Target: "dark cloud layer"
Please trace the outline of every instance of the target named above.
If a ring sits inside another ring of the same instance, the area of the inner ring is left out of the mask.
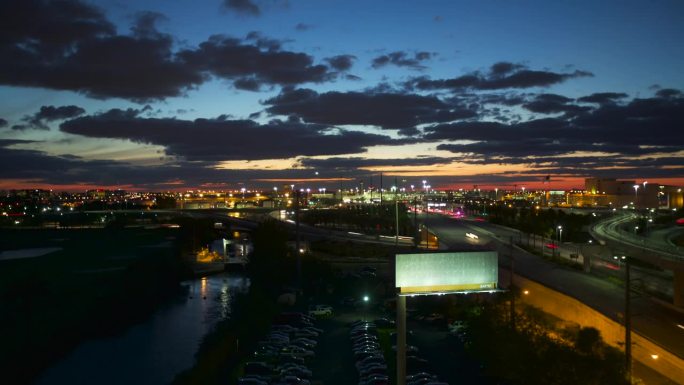
[[[574,114],[590,110],[590,108],[569,103],[574,100],[563,96],[554,94],[538,94],[533,101],[523,104],[523,107],[528,110],[533,112],[547,114],[559,113]]]
[[[295,30],[302,32],[305,31],[309,30],[314,27],[313,26],[309,24],[301,23],[299,23],[295,25]]]
[[[295,121],[286,122],[275,120],[263,125],[250,120],[230,120],[224,117],[213,119],[197,119],[193,121],[173,119],[140,118],[138,110],[122,110],[114,109],[102,114],[78,118],[62,123],[60,129],[64,132],[91,137],[123,139],[164,146],[168,155],[178,156],[191,160],[220,161],[225,160],[248,160],[289,158],[299,156],[332,155],[347,154],[364,152],[366,147],[383,144],[394,144],[393,140],[387,136],[363,133],[355,131],[331,130],[327,126],[300,123]]]
[[[0,84],[76,91],[97,98],[119,97],[140,102],[183,95],[189,90],[197,87],[213,76],[237,82],[236,87],[255,91],[263,85],[285,85],[327,81],[336,77],[327,66],[313,63],[313,58],[307,54],[282,50],[280,41],[252,33],[244,40],[215,35],[195,48],[188,48],[178,51],[174,50],[174,37],[156,30],[156,23],[165,18],[161,14],[150,12],[139,13],[131,29],[131,35],[120,35],[98,8],[73,0],[54,2],[31,0],[4,5],[0,21],[3,26],[3,35],[0,41]],[[244,6],[247,2],[237,2]]]
[[[314,65],[312,57],[303,53],[299,53],[269,49],[264,50],[254,45],[243,44],[240,40],[223,36],[216,35],[201,43],[198,49],[180,51],[179,56],[188,66],[202,72],[210,73],[218,77],[229,79],[242,79],[249,77],[256,82],[270,84],[288,85],[309,82],[320,82],[331,79],[327,67],[323,65]]]
[[[51,121],[67,119],[76,117],[85,113],[85,111],[83,108],[73,105],[63,106],[58,107],[50,106],[41,106],[40,111],[35,114],[34,119],[39,120]]]
[[[517,163],[521,157],[562,155],[580,151],[610,153],[633,156],[660,153],[676,153],[684,148],[684,97],[656,97],[644,99],[635,99],[625,104],[605,103],[593,110],[573,104],[570,99],[557,95],[539,95],[536,99],[556,106],[553,111],[560,112],[573,108],[573,114],[555,118],[546,118],[508,124],[496,122],[461,122],[431,126],[424,129],[428,140],[468,140],[477,142],[469,144],[442,144],[437,148],[453,152],[477,154],[486,159],[497,157],[506,158],[501,163]],[[617,94],[593,98],[600,101],[623,98]],[[610,160],[606,158],[606,164],[610,164]]]
[[[334,158],[322,159],[304,158],[299,162],[301,166],[315,169],[338,170],[343,170],[354,171],[360,168],[365,167],[402,166],[430,166],[438,164],[445,164],[451,162],[452,158],[430,157],[404,158],[394,159],[378,159],[355,157],[348,157],[346,158]]]
[[[397,51],[376,57],[372,61],[372,68],[380,68],[390,64],[400,67],[408,67],[412,69],[421,70],[427,68],[421,63],[432,58],[434,54],[425,51],[417,52],[412,55],[403,51]]]
[[[611,104],[616,102],[627,97],[628,95],[624,93],[605,92],[603,93],[596,93],[576,99],[580,102],[602,104]]]
[[[244,15],[257,16],[261,13],[259,6],[250,0],[224,0],[223,4],[226,8],[236,12]]]
[[[329,63],[331,67],[339,71],[346,71],[350,69],[353,65],[356,57],[352,55],[338,55],[333,57],[328,58],[324,59]]]
[[[37,129],[42,130],[46,130],[50,129],[47,125],[48,122],[73,118],[81,115],[86,112],[83,108],[73,105],[63,106],[58,107],[52,106],[42,106],[39,111],[32,115],[25,116],[22,120],[23,124],[16,124],[11,127],[14,130]]]
[[[339,92],[332,91],[320,94],[312,89],[286,89],[279,95],[264,102],[268,106],[267,111],[272,114],[281,115],[295,115],[308,122],[315,123],[338,125],[372,125],[384,128],[411,128],[418,124],[436,122],[446,122],[475,117],[476,113],[466,108],[450,105],[435,97],[412,94],[388,93]]]
[[[545,87],[555,84],[561,83],[569,79],[583,77],[594,76],[590,72],[577,70],[571,73],[558,73],[549,71],[531,70],[521,64],[517,64],[504,62],[499,62],[492,66],[489,73],[485,73],[475,72],[458,77],[449,79],[441,79],[433,80],[427,77],[421,77],[415,78],[407,82],[406,86],[411,89],[426,90],[438,90],[443,89],[460,90],[464,89],[483,90],[493,90],[515,88]]]

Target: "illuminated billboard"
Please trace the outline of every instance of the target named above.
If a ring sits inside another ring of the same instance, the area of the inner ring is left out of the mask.
[[[396,279],[396,287],[400,288],[400,295],[451,293],[486,291],[497,291],[498,277],[498,255],[496,251],[471,251],[464,252],[421,253],[413,254],[397,254],[395,275]]]

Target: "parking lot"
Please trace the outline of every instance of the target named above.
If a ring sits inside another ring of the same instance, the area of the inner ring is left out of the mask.
[[[274,370],[267,384],[316,384],[335,385],[395,383],[396,354],[391,347],[393,343],[390,337],[393,327],[365,324],[362,341],[350,339],[351,323],[358,320],[372,321],[381,318],[394,320],[395,315],[392,309],[383,305],[386,301],[381,294],[386,284],[387,266],[368,267],[347,265],[341,279],[347,282],[346,290],[324,300],[332,302],[332,315],[321,312],[316,301],[309,299],[311,314],[318,315],[311,325],[323,331],[316,338],[317,345],[311,349],[314,356],[308,357],[300,365],[312,374],[299,383],[292,379],[288,382],[283,381],[281,372],[282,363],[271,360]],[[496,384],[481,375],[480,365],[467,357],[461,339],[449,334],[444,317],[434,314],[430,318],[412,311],[407,323],[410,333],[407,337],[408,344],[412,346],[407,363],[407,375],[426,371],[435,377],[431,380],[444,384]],[[355,349],[369,350],[376,358],[369,360],[385,362],[366,362],[357,369],[359,354],[355,357]],[[423,378],[413,383],[422,385],[430,382]],[[366,373],[366,377],[360,378],[361,369]],[[435,322],[434,316],[441,317],[441,322]],[[379,360],[378,355],[384,356],[384,360]]]

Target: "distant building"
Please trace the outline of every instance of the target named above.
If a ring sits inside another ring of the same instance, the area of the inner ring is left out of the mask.
[[[684,206],[684,189],[680,187],[670,186],[659,186],[659,190],[658,195],[661,203],[661,207],[682,209]]]
[[[594,206],[613,207],[658,208],[663,206],[664,201],[663,196],[666,186],[645,182],[641,183],[637,183],[633,180],[619,180],[612,178],[585,178],[585,191],[581,192],[573,192],[568,194],[568,204],[575,206],[581,206],[590,207]],[[676,199],[676,192],[672,196]],[[666,190],[670,192],[671,188]]]

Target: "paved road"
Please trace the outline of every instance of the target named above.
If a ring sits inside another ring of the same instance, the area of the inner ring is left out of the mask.
[[[680,226],[678,227],[671,227],[650,231],[647,235],[651,242],[656,242],[661,244],[668,248],[677,247],[673,241],[674,238],[684,235],[684,227]]]
[[[684,249],[676,246],[659,237],[645,237],[636,235],[631,232],[622,230],[624,226],[638,218],[635,213],[619,213],[597,224],[590,230],[595,237],[616,243],[622,244],[625,248],[630,247],[632,251],[635,251],[635,256],[648,260],[657,265],[667,264],[667,262],[684,262]],[[662,258],[662,263],[657,260]]]
[[[514,246],[513,251],[516,272],[573,297],[613,319],[618,320],[618,314],[623,312],[624,291],[610,282],[581,272],[562,268]],[[684,358],[684,330],[677,325],[684,325],[684,314],[653,302],[645,297],[633,298],[633,328],[642,335],[657,342],[660,346]],[[475,224],[435,215],[431,215],[422,218],[439,237],[440,241],[454,248],[458,248],[465,241],[465,232],[471,232],[476,228],[483,228],[479,241],[499,251],[500,255],[505,258],[509,256],[511,248],[496,237],[488,235],[497,233],[497,228],[484,222]]]

